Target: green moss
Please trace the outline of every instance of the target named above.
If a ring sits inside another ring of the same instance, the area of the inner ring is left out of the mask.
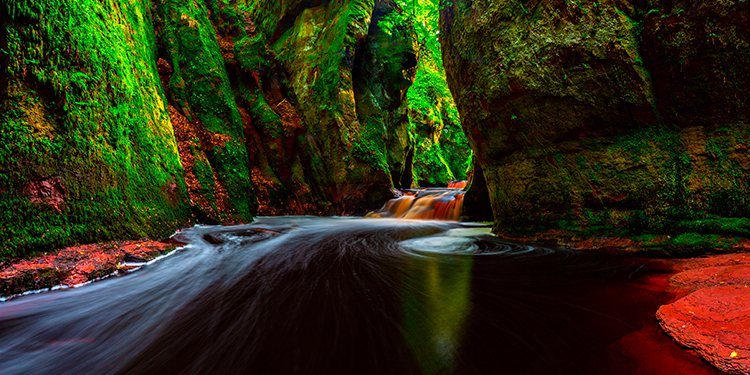
[[[264,133],[268,135],[273,139],[283,136],[283,125],[281,119],[268,103],[263,95],[254,95],[249,98],[249,102],[253,103],[251,110],[260,126],[264,131]]]
[[[415,152],[414,165],[414,180],[421,186],[447,186],[448,182],[456,179],[451,172],[448,164],[443,158],[443,153],[440,143],[435,144],[424,138],[421,143],[417,145]]]
[[[369,121],[363,129],[361,141],[353,144],[355,155],[361,160],[371,166],[373,166],[382,171],[387,172],[389,169],[386,163],[386,158],[385,131],[379,123],[374,121]]]
[[[655,254],[661,254],[665,256],[676,257],[684,257],[728,251],[734,245],[740,242],[744,238],[730,237],[726,237],[715,234],[705,234],[688,232],[673,236],[652,236],[651,242],[644,242],[642,245],[643,248]],[[648,238],[644,236],[640,238]]]
[[[0,203],[5,209],[0,224],[4,232],[0,258],[18,257],[60,246],[106,239],[164,235],[189,221],[182,171],[170,125],[164,106],[164,99],[155,65],[156,44],[149,1],[139,1],[118,5],[96,1],[36,0],[0,4],[0,43],[3,77],[0,81],[0,180]],[[34,191],[44,184],[51,185],[60,200],[59,209],[51,206],[49,196]]]
[[[257,206],[249,175],[247,151],[244,145],[244,128],[228,78],[214,28],[208,18],[208,11],[203,3],[188,3],[166,0],[158,3],[158,10],[164,24],[164,39],[174,70],[170,83],[173,99],[177,105],[186,109],[197,128],[203,127],[209,134],[198,132],[202,142],[210,145],[204,152],[208,163],[200,166],[202,176],[198,177],[202,194],[209,198],[213,213],[204,213],[216,221],[249,220]],[[209,174],[213,177],[214,173],[226,191],[226,198],[212,190],[220,188],[212,181],[208,181]]]

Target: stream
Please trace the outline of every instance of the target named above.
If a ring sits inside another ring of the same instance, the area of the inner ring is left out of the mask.
[[[136,271],[80,287],[25,296],[0,303],[0,374],[529,374],[714,374],[718,373],[678,347],[659,331],[653,315],[658,307],[673,298],[663,281],[668,272],[661,261],[578,252],[501,241],[487,234],[489,228],[470,223],[383,219],[296,217],[263,217],[246,226],[196,226],[175,235],[185,245],[170,255]]]

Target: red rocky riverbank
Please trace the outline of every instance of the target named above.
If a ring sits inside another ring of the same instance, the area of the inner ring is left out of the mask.
[[[29,291],[49,288],[60,285],[69,287],[99,278],[120,271],[132,270],[157,257],[168,253],[175,249],[175,244],[164,241],[138,240],[134,241],[116,241],[68,247],[53,254],[47,254],[24,260],[6,261],[0,265],[0,297],[8,297]]]
[[[735,253],[683,260],[677,263],[674,267],[677,273],[668,279],[678,296],[674,301],[659,308],[656,315],[660,325],[676,342],[691,349],[720,370],[730,374],[750,374],[750,286],[750,253]]]

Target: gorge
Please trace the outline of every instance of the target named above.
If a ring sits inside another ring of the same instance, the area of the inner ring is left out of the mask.
[[[750,249],[750,126],[750,3],[746,0],[639,0],[527,1],[507,0],[13,0],[0,2],[0,286],[3,296],[119,274],[100,283],[0,302],[0,357],[5,365],[0,373],[80,373],[87,365],[95,373],[242,373],[250,371],[296,373],[492,373],[495,368],[510,373],[716,373],[663,336],[655,320],[686,346],[682,322],[692,322],[695,303],[704,314],[750,314],[745,258],[733,255]],[[711,347],[695,346],[700,355],[724,372],[742,374],[750,370],[750,342],[734,336]],[[693,263],[667,259],[720,254],[692,273]],[[709,307],[717,287],[731,300],[720,313]],[[106,268],[75,263],[97,257],[108,260]],[[638,346],[668,353],[664,361],[645,354]],[[549,328],[570,320],[572,327],[540,332],[533,325]],[[684,271],[701,282],[680,284]],[[288,312],[289,327],[272,316]],[[96,306],[98,301],[117,301],[118,307]],[[57,304],[69,311],[54,319]],[[234,331],[253,332],[246,338],[231,335]],[[143,264],[177,248],[171,256]],[[144,343],[136,337],[153,328]],[[704,335],[719,337],[715,326]]]

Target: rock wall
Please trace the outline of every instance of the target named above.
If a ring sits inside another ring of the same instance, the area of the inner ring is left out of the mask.
[[[258,159],[250,164],[259,166],[253,177],[263,207],[271,207],[268,213],[361,213],[376,208],[392,195],[392,178],[400,178],[405,158],[403,137],[405,120],[404,100],[406,91],[413,81],[416,58],[412,41],[391,38],[380,30],[378,23],[382,16],[398,9],[393,1],[317,1],[282,3],[269,0],[258,2],[253,9],[243,10],[240,5],[231,3],[214,13],[237,15],[228,18],[218,33],[233,47],[230,62],[235,71],[238,102],[246,102],[246,131],[259,140],[250,153]],[[284,212],[276,202],[291,201],[296,210]],[[240,20],[236,25],[251,25],[245,36],[229,19]],[[233,29],[240,34],[233,37]]]
[[[178,145],[181,162],[185,172],[185,179],[194,214],[200,221],[221,223],[250,220],[256,210],[257,202],[251,182],[243,123],[225,68],[225,61],[214,27],[209,19],[210,12],[202,3],[171,0],[155,1],[156,25],[159,37],[160,56],[156,63],[167,98],[168,111]]]
[[[0,209],[0,260],[81,242],[165,235],[193,221],[222,223],[249,221],[253,215],[361,213],[378,207],[392,195],[393,178],[402,181],[409,151],[405,95],[414,78],[417,60],[412,38],[395,39],[380,30],[378,20],[399,8],[393,0],[228,1],[122,0],[113,1],[21,0],[0,3]]]
[[[113,238],[133,238],[164,235],[189,222],[190,214],[183,171],[156,65],[157,45],[150,5],[144,1],[103,2],[89,1],[36,0],[0,2],[0,259],[26,255],[32,251],[48,251],[50,247]]]
[[[451,180],[465,180],[467,171],[471,157],[469,146],[460,124],[459,117],[452,98],[443,77],[428,77],[419,76],[415,85],[417,90],[412,89],[423,96],[418,99],[422,106],[410,101],[409,119],[411,123],[414,143],[413,172],[414,186],[426,186],[445,187]],[[419,75],[444,75],[443,71],[423,69]],[[422,83],[425,78],[428,82]],[[446,91],[441,93],[440,88]]]
[[[750,3],[745,0],[700,2],[674,1],[520,1],[455,0],[441,12],[441,44],[448,81],[476,159],[484,172],[495,216],[496,231],[510,234],[573,233],[585,236],[652,233],[661,234],[692,232],[702,235],[750,236],[748,191],[750,187],[750,127],[746,126],[750,113]]]

